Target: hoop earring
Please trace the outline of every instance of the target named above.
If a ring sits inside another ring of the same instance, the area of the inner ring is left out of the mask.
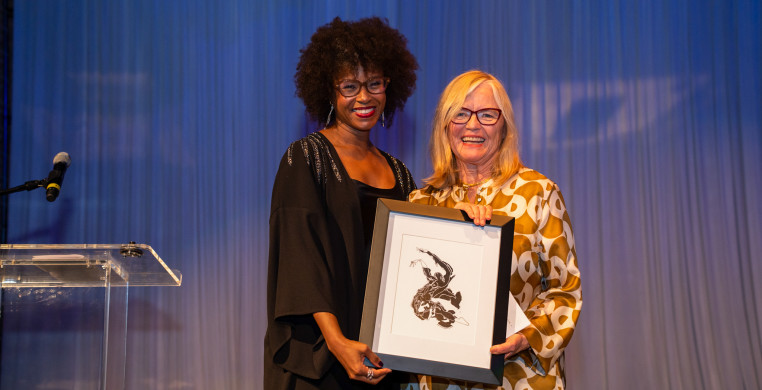
[[[386,128],[385,127],[385,116],[384,112],[382,112],[381,119],[381,123],[382,127]]]
[[[331,116],[332,112],[333,114],[334,107],[332,103],[330,106],[330,110],[326,121],[326,126],[325,124],[326,128],[330,122]]]

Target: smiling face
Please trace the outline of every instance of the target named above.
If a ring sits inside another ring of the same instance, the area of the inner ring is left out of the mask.
[[[358,94],[351,97],[345,97],[335,90],[335,95],[336,101],[335,105],[337,126],[342,127],[347,127],[354,130],[369,131],[377,122],[381,116],[386,102],[386,96],[385,92],[375,94],[369,93],[366,87],[362,86]],[[338,84],[343,80],[357,80],[363,83],[371,79],[384,77],[382,73],[375,71],[366,72],[361,66],[356,72],[346,71],[339,74],[334,83]]]
[[[489,171],[492,167],[493,161],[497,157],[503,135],[503,129],[505,125],[505,120],[502,116],[494,125],[482,125],[475,114],[464,124],[457,124],[450,122],[447,127],[449,144],[458,164],[473,169]],[[467,96],[462,107],[475,112],[482,109],[499,107],[494,97],[492,88],[486,83],[482,83]]]

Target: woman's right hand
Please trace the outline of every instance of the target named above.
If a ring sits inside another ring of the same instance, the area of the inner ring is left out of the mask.
[[[374,354],[366,344],[356,341],[341,337],[341,339],[336,339],[328,343],[328,348],[342,365],[351,379],[369,383],[376,384],[392,371],[386,368],[374,368],[365,366],[364,359],[366,356],[375,366],[379,367],[383,364],[375,353]],[[369,380],[369,370],[372,370],[372,375]]]
[[[372,364],[378,367],[384,367],[380,359],[366,344],[356,341],[347,339],[341,331],[336,318],[332,313],[322,312],[312,314],[323,334],[329,349],[346,371],[350,379],[369,383],[374,385],[381,381],[387,374],[391,373],[391,369],[381,368],[366,367],[363,360],[367,357]],[[372,376],[369,376],[369,372],[372,372]]]
[[[463,202],[459,202],[453,207],[456,209],[462,210],[466,212],[468,216],[472,219],[475,225],[481,226],[485,226],[487,221],[491,220],[492,214],[492,207],[488,205],[479,205]]]

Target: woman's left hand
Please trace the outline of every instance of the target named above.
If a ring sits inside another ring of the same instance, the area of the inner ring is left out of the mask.
[[[507,338],[505,343],[494,345],[490,348],[490,353],[495,354],[504,354],[504,360],[508,359],[514,355],[530,347],[530,345],[527,339],[523,334],[519,333],[515,333]]]
[[[487,221],[491,220],[492,214],[492,207],[488,205],[479,205],[463,202],[459,202],[453,207],[456,209],[462,210],[466,212],[468,216],[472,219],[475,225],[485,226]]]

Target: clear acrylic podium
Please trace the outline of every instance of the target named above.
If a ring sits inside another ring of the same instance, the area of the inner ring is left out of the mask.
[[[169,268],[149,245],[131,243],[126,244],[74,244],[70,245],[0,244],[0,286],[2,290],[2,305],[0,315],[0,389],[125,389],[128,286],[181,286],[181,273]]]

